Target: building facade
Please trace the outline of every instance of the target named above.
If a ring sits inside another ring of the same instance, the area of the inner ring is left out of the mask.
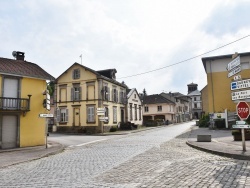
[[[202,102],[201,93],[198,89],[198,84],[192,83],[187,85],[188,87],[188,92],[187,96],[189,96],[190,97],[192,102],[191,106],[191,110],[192,116],[194,119],[200,119],[202,115]]]
[[[43,105],[45,97],[43,94],[47,88],[47,84],[46,80],[53,80],[53,77],[36,64],[30,62],[24,61],[24,52],[13,52],[15,59],[0,58],[0,149],[6,149],[22,147],[45,145],[46,141],[46,118],[39,118],[39,114],[49,113]]]
[[[126,85],[120,83],[115,80],[116,69],[111,69],[99,71],[95,71],[78,63],[75,63],[70,67],[56,79],[56,87],[54,104],[56,104],[56,121],[57,131],[64,132],[77,132],[96,133],[107,132],[113,126],[117,126],[119,122],[125,122]]]
[[[243,89],[231,89],[231,84],[234,80],[234,76],[238,76],[238,80],[244,80],[249,79],[250,71],[250,53],[249,52],[245,53],[233,54],[219,56],[207,57],[201,58],[207,75],[207,86],[202,90],[202,95],[207,96],[207,98],[203,98],[203,103],[209,105],[203,109],[207,109],[207,113],[213,113],[224,112],[225,108],[230,112],[236,112],[236,105],[239,100],[236,96],[240,96],[242,100],[243,99],[249,101],[249,98],[243,93],[247,93],[247,88]],[[239,65],[230,70],[229,64],[233,61],[235,56],[239,57]]]

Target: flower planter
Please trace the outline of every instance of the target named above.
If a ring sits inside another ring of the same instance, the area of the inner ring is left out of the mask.
[[[240,134],[235,134],[234,136],[233,134],[234,140],[235,141],[242,141],[242,135]],[[250,140],[250,134],[245,134],[245,140]]]

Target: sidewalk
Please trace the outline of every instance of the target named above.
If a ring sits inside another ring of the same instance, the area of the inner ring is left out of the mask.
[[[196,126],[193,126],[186,143],[190,146],[204,151],[228,157],[237,159],[250,160],[250,141],[246,141],[246,152],[242,152],[242,141],[233,141],[233,137],[231,134],[231,130],[211,130],[207,128],[200,128]],[[32,147],[11,149],[9,150],[0,150],[0,168],[6,167],[12,165],[37,159],[62,152],[65,147],[59,143],[49,141],[47,150],[44,146]],[[102,134],[102,136],[108,136],[114,134],[130,134],[136,132],[143,131],[155,128],[161,128],[161,126],[157,127],[152,127],[143,129],[126,131],[109,133],[105,134]],[[210,142],[197,142],[197,135],[211,135],[212,141]],[[174,126],[173,124],[169,126]]]
[[[201,128],[194,126],[191,131],[188,139],[187,142],[188,145],[197,149],[198,149],[215,154],[231,158],[245,160],[250,160],[250,141],[246,141],[246,150],[247,151],[243,152],[242,141],[234,141],[231,132],[231,130],[211,130],[207,128]],[[211,135],[212,141],[210,142],[197,142],[197,135]]]

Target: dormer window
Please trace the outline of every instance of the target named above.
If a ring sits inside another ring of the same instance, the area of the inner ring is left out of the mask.
[[[72,75],[73,79],[79,79],[80,77],[80,69],[74,69]]]

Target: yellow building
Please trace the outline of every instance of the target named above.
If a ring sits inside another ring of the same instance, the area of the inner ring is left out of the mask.
[[[94,133],[108,132],[112,126],[116,126],[121,122],[125,122],[126,86],[116,81],[115,79],[116,69],[111,69],[99,71],[95,71],[80,64],[75,63],[70,67],[56,79],[56,86],[55,95],[56,101],[56,124],[58,132],[71,132]]]
[[[22,147],[43,145],[45,144],[46,118],[39,118],[39,113],[47,113],[47,110],[43,106],[44,97],[43,93],[46,89],[47,85],[46,80],[50,80],[55,79],[36,64],[24,61],[24,52],[13,52],[13,54],[16,58],[16,60],[4,58],[0,58],[0,149],[5,149]]]
[[[237,80],[244,80],[250,78],[250,52],[246,52],[248,53],[243,53],[226,55],[210,57],[206,57],[202,58],[202,60],[207,76],[207,85],[202,91],[202,99],[203,104],[208,106],[203,106],[203,110],[206,113],[211,113],[224,112],[225,108],[230,112],[236,112],[236,105],[239,101],[234,96],[236,90],[231,90],[231,83]],[[243,98],[240,99],[249,100],[249,99],[243,97],[244,93],[240,94]],[[238,64],[233,62],[237,62],[236,59],[234,61],[233,57],[236,58],[238,57]],[[240,91],[247,90],[245,89],[238,89],[237,92]]]

